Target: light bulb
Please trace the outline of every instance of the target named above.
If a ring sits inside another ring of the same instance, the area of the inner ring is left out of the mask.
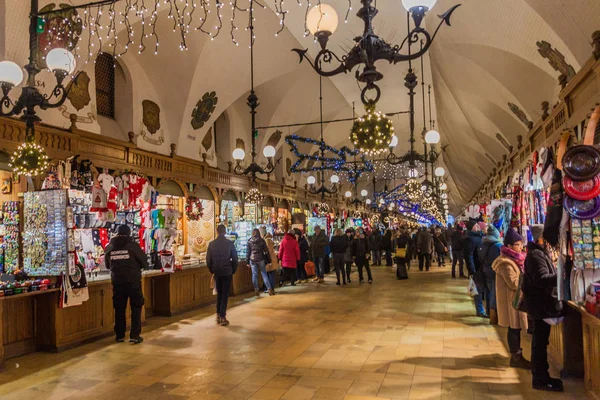
[[[346,190],[345,195],[346,198],[350,198],[352,195],[353,194],[349,191],[347,191]]]
[[[11,61],[0,61],[0,81],[14,86],[18,86],[23,80],[24,75],[22,69],[15,63]]]
[[[234,160],[240,161],[244,159],[245,157],[245,152],[244,150],[240,148],[235,148],[232,154]]]
[[[447,190],[447,185],[446,183],[442,183],[444,184],[440,185],[440,189],[443,190]]]
[[[427,132],[425,136],[425,142],[428,144],[436,144],[440,142],[440,133],[434,130],[431,130]]]
[[[368,191],[364,189],[361,191],[361,196],[366,197],[368,195]]]
[[[337,28],[338,22],[338,17],[334,8],[327,4],[321,3],[312,8],[308,13],[306,17],[306,26],[307,28],[313,36],[321,32],[328,32],[332,35]]]
[[[379,200],[380,205],[381,204],[385,204],[385,200],[383,198]]]
[[[263,154],[266,158],[270,158],[274,157],[276,153],[276,149],[272,146],[268,145],[270,146],[266,146],[263,150]]]
[[[366,199],[365,203],[368,205],[372,204],[371,203],[371,199]]]
[[[307,183],[310,185],[314,185],[316,182],[316,178],[313,176],[309,176],[307,179]]]
[[[47,67],[52,71],[63,71],[67,73],[67,74],[71,74],[75,69],[76,64],[75,59],[71,52],[65,49],[61,48],[52,49],[47,55],[45,59]]]
[[[336,184],[339,183],[339,176],[334,174],[330,178],[330,180],[332,184]]]
[[[445,170],[443,167],[437,167],[435,170],[435,174],[437,177],[441,177],[444,176],[446,171]]]
[[[404,7],[407,11],[411,11],[413,8],[418,7],[422,7],[428,10],[431,10],[435,5],[437,1],[438,0],[402,0],[402,3]]]
[[[412,168],[409,171],[409,177],[411,178],[415,178],[417,177],[417,173],[416,169]]]

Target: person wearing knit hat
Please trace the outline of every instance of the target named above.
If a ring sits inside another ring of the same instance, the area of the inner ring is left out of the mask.
[[[532,385],[534,389],[559,392],[565,391],[561,379],[552,378],[549,373],[547,349],[551,329],[551,325],[545,320],[559,318],[562,314],[564,304],[558,299],[557,280],[557,270],[551,258],[546,250],[543,235],[543,226],[534,224],[530,228],[535,241],[527,243],[528,250],[524,265],[523,293],[528,315],[533,320],[532,355]]]
[[[477,254],[481,271],[479,274],[480,279],[476,282],[479,293],[484,295],[486,302],[486,311],[490,318],[490,323],[495,326],[498,322],[496,307],[496,295],[495,286],[496,276],[494,271],[492,265],[496,258],[500,256],[500,248],[502,244],[499,231],[491,224],[486,227],[486,235],[483,239],[482,246],[478,248]]]
[[[474,279],[481,277],[481,274],[474,275],[480,269],[479,264],[479,258],[477,252],[482,243],[482,234],[475,220],[469,220],[467,223],[468,230],[463,242],[463,253],[469,276],[472,276],[478,286],[481,286],[483,279]],[[474,297],[476,311],[476,315],[483,318],[487,318],[489,317],[483,305],[481,293]]]
[[[511,356],[510,361],[510,366],[514,368],[531,369],[531,364],[528,360],[524,358],[521,346],[521,331],[528,329],[528,323],[527,314],[517,310],[512,306],[512,302],[515,296],[519,286],[519,280],[524,267],[525,257],[525,253],[523,253],[523,242],[521,236],[515,232],[512,228],[509,228],[505,235],[504,246],[500,248],[501,255],[496,259],[492,265],[492,269],[496,272],[496,301],[498,317],[498,325],[508,328],[507,333],[507,342]]]

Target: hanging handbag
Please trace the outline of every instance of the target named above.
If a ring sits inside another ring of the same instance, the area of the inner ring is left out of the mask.
[[[520,273],[519,280],[516,292],[515,293],[512,300],[512,306],[515,310],[523,312],[527,312],[526,304],[524,299],[524,295],[522,289],[524,277],[524,273]]]
[[[395,253],[395,257],[400,258],[406,258],[407,250],[407,248],[405,247],[403,248],[397,248]]]

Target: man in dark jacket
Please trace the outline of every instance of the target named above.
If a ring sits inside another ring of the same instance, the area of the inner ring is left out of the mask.
[[[147,256],[131,236],[131,229],[126,225],[119,225],[117,233],[105,250],[105,265],[111,272],[111,278],[113,289],[113,305],[115,312],[115,322],[114,329],[117,342],[124,342],[126,327],[126,310],[128,298],[130,303],[131,313],[131,319],[130,342],[136,344],[142,343],[143,339],[140,335],[141,331],[141,315],[144,302],[141,286],[141,271],[148,268]]]
[[[419,259],[419,270],[423,272],[424,265],[427,272],[431,265],[431,258],[433,250],[433,239],[430,233],[426,228],[422,228],[417,237],[417,251]]]
[[[551,378],[548,371],[547,350],[551,327],[544,319],[558,318],[562,315],[563,305],[558,299],[557,280],[557,271],[550,257],[544,248],[543,225],[532,225],[531,230],[534,242],[528,242],[528,250],[524,268],[524,277],[522,289],[528,314],[533,320],[532,355],[532,385],[534,389],[561,392],[565,389],[560,379]]]
[[[300,255],[300,259],[297,264],[297,277],[298,279],[297,284],[302,283],[308,283],[308,279],[305,267],[306,262],[308,262],[309,258],[309,245],[307,240],[305,236],[299,228],[294,228],[294,233],[299,245]]]
[[[326,254],[326,249],[329,245],[329,241],[326,236],[324,231],[318,225],[313,228],[315,233],[310,239],[310,246],[312,258],[315,265],[315,271],[316,275],[314,280],[323,283],[324,281],[324,266]]]
[[[365,267],[367,271],[369,285],[373,281],[368,259],[370,255],[369,241],[366,236],[363,229],[359,227],[358,236],[352,241],[352,254],[355,260],[355,263],[358,269],[359,275],[359,281],[360,283],[364,282],[363,271],[363,267]]]
[[[371,234],[369,246],[372,253],[373,265],[376,266],[381,266],[381,252],[382,242],[383,238],[379,230],[375,229],[372,235]]]
[[[391,230],[387,229],[384,234],[383,236],[382,243],[382,251],[385,252],[386,266],[392,266],[393,264],[392,249],[393,251],[393,235]]]
[[[344,231],[340,228],[338,228],[335,233],[330,242],[330,248],[333,258],[337,281],[336,285],[341,286],[340,277],[340,273],[342,278],[343,284],[346,285],[346,278],[344,265],[344,261],[345,253],[347,249],[348,245],[348,241],[344,235]]]
[[[479,226],[473,219],[466,223],[467,233],[463,242],[463,252],[469,276],[474,277],[477,270],[480,270],[479,265],[479,258],[477,254],[477,250],[482,244],[482,234]],[[477,317],[487,318],[489,317],[486,312],[483,303],[481,294],[474,297]]]
[[[451,242],[452,244],[452,278],[456,278],[456,268],[457,262],[459,265],[459,274],[460,278],[466,278],[464,271],[464,262],[463,243],[464,239],[463,230],[461,226],[457,225],[452,234]]]
[[[434,231],[433,235],[434,247],[436,254],[437,252],[438,267],[445,266],[445,255],[448,250],[448,246],[445,236],[439,228]]]
[[[217,313],[216,322],[222,326],[230,325],[226,315],[229,294],[233,276],[236,272],[238,267],[238,255],[233,242],[225,238],[226,229],[224,225],[217,226],[217,238],[209,243],[206,259],[207,266],[210,272],[214,275],[217,294]]]

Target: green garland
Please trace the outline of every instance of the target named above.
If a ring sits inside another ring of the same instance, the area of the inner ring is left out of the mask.
[[[42,147],[30,141],[26,141],[25,143],[21,144],[11,157],[9,165],[17,175],[23,175],[29,177],[40,175],[46,172],[49,167],[48,157]]]

